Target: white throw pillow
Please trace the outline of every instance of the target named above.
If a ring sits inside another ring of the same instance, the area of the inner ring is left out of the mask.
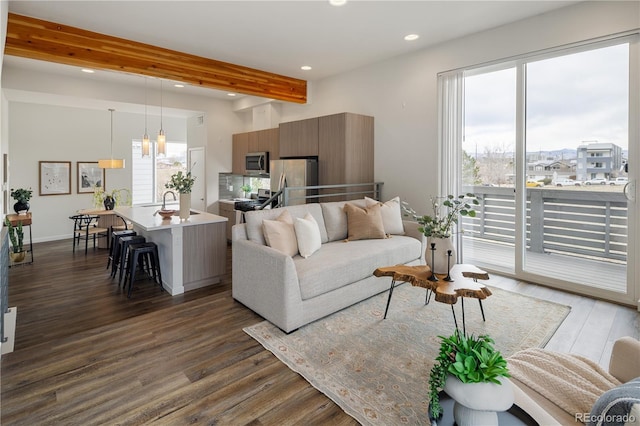
[[[276,220],[263,220],[263,232],[267,245],[290,256],[295,256],[298,252],[298,246],[292,218],[290,214],[286,209]]]
[[[400,198],[398,197],[393,198],[386,202],[383,203],[365,196],[367,207],[371,207],[377,204],[381,205],[381,212],[384,228],[386,234],[402,235],[405,234],[402,218]]]
[[[307,213],[304,218],[295,218],[294,226],[299,252],[302,257],[307,258],[321,248],[321,237],[318,224],[314,218],[310,213]]]

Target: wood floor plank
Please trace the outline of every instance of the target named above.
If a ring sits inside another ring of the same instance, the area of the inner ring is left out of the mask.
[[[169,425],[193,423],[271,425],[356,425],[356,421],[241,330],[263,319],[231,298],[231,251],[228,252],[227,271],[220,284],[172,297],[147,280],[139,282],[130,300],[111,278],[106,268],[106,249],[72,254],[70,240],[35,244],[36,263],[10,269],[9,306],[18,306],[15,352],[1,357],[1,424],[6,425],[98,425],[111,424],[136,425],[154,422]],[[639,335],[640,321],[637,311],[493,275],[490,285],[572,305],[572,311],[547,346],[569,352],[590,348],[589,355],[605,363],[613,341],[622,335]],[[588,331],[591,327],[597,329],[592,342]]]

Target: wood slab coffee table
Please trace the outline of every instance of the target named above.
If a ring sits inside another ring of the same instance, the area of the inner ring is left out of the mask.
[[[468,264],[455,264],[449,274],[450,281],[445,280],[446,274],[435,274],[438,280],[434,281],[429,266],[425,265],[410,266],[406,265],[399,265],[377,268],[372,275],[379,277],[387,276],[392,278],[387,304],[384,316],[385,320],[395,286],[407,282],[415,286],[421,287],[427,290],[425,305],[429,303],[432,294],[434,294],[437,302],[450,304],[456,328],[458,329],[457,319],[455,314],[454,305],[460,297],[461,303],[463,332],[466,336],[464,297],[478,298],[482,316],[484,322],[485,318],[482,301],[492,294],[486,286],[478,282],[478,280],[488,280],[489,276],[487,272]]]

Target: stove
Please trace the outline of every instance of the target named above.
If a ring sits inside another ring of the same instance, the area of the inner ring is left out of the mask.
[[[236,201],[234,204],[234,209],[237,210],[244,211],[242,212],[254,210],[262,204],[259,200],[255,199],[257,200],[245,201]]]
[[[246,201],[236,201],[234,204],[234,209],[239,210],[244,212],[258,209],[262,204],[270,198],[270,190],[266,189],[258,189],[257,199],[250,200]]]

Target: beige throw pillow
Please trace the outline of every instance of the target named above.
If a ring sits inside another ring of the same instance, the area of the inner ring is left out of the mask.
[[[381,209],[380,205],[375,205],[369,208],[363,209],[356,206],[350,203],[346,203],[344,209],[347,215],[348,231],[348,240],[375,239],[379,239],[386,238],[384,227],[381,214]]]
[[[290,256],[295,256],[298,252],[298,248],[296,236],[293,223],[293,219],[288,211],[284,210],[276,220],[263,220],[263,232],[267,245]]]
[[[383,203],[365,196],[367,207],[371,207],[377,204],[381,205],[381,213],[385,231],[387,234],[400,235],[404,235],[405,233],[402,218],[400,198],[398,197],[393,198],[386,202]]]
[[[299,252],[302,257],[307,258],[321,248],[321,236],[318,223],[310,213],[307,213],[304,218],[295,218],[294,226]]]

